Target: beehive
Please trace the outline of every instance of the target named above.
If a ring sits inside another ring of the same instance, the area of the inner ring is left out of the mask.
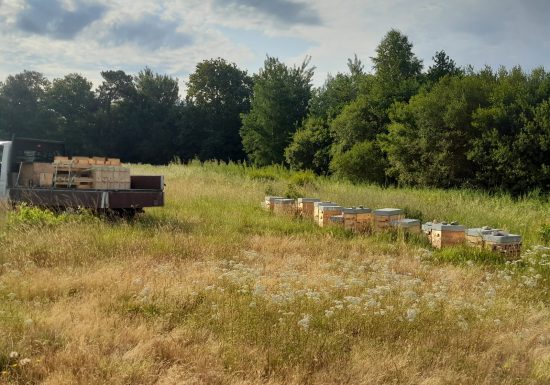
[[[265,198],[263,204],[263,208],[267,210],[272,212],[273,210],[273,201],[276,199],[284,199],[284,197],[276,196],[265,196]]]
[[[500,230],[496,230],[488,234],[484,234],[483,237],[484,248],[491,251],[500,253],[505,255],[509,259],[516,259],[520,257],[522,240],[520,235],[510,234]]]
[[[323,227],[330,223],[329,222],[329,221],[332,216],[337,216],[342,215],[342,210],[344,209],[340,206],[334,205],[328,206],[322,205],[320,206],[319,207],[319,220],[318,222],[319,226]]]
[[[431,242],[431,238],[433,222],[427,222],[423,224],[422,224],[421,228],[422,232],[426,235],[429,241]]]
[[[340,227],[344,227],[344,217],[341,213],[341,215],[335,215],[330,217],[329,220],[328,224],[332,226]]]
[[[372,220],[372,214],[371,209],[363,207],[353,207],[351,208],[345,208],[342,210],[344,223],[344,228],[349,231],[361,233],[367,232],[371,228]]]
[[[324,205],[329,206],[337,206],[337,204],[333,202],[325,201],[321,201],[317,202],[313,202],[314,208],[313,218],[315,223],[319,223],[319,208]]]
[[[421,232],[421,224],[419,220],[415,219],[404,218],[399,220],[390,222],[391,227],[403,232],[406,233],[420,234]]]
[[[441,249],[443,247],[445,247],[463,244],[465,240],[465,227],[453,222],[452,224],[442,223],[433,223],[432,225],[431,242],[433,247]]]
[[[298,214],[302,217],[305,218],[313,219],[314,217],[314,203],[316,202],[320,202],[320,199],[316,198],[298,198],[297,203]]]
[[[294,199],[281,198],[279,199],[274,199],[272,204],[273,206],[273,212],[276,214],[284,215],[288,216],[292,216],[292,217],[296,215],[296,203]]]
[[[484,245],[484,241],[483,236],[490,234],[496,230],[486,226],[479,228],[471,228],[467,229],[466,234],[466,241],[468,245],[482,248]]]
[[[381,230],[389,228],[391,222],[400,220],[404,218],[402,209],[390,208],[384,208],[382,209],[378,209],[374,210],[374,229]]]

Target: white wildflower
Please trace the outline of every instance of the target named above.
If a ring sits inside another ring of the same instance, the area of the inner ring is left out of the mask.
[[[414,308],[410,308],[412,309],[408,309],[406,313],[406,318],[409,322],[413,322],[416,318],[418,315],[418,309]]]
[[[21,360],[20,359],[19,364],[20,366],[24,366],[30,363],[31,361],[31,359],[29,358],[25,358]]]
[[[11,359],[15,359],[19,357],[19,353],[15,351],[13,351],[9,353],[9,358]]]
[[[332,310],[325,310],[325,317],[330,318],[334,315],[334,311]]]
[[[311,316],[309,315],[304,315],[304,317],[296,323],[305,330],[308,330],[311,318]]]
[[[266,287],[260,284],[256,284],[254,288],[253,295],[256,296],[260,296],[264,295],[266,291]]]
[[[410,300],[410,301],[414,300],[418,297],[417,293],[411,290],[407,290],[402,293],[402,297],[406,299],[406,300]]]
[[[16,294],[12,292],[8,294],[7,297],[10,300],[14,300],[16,298]]]
[[[143,279],[138,277],[139,278],[135,278],[132,282],[133,285],[137,286],[141,286],[143,283]]]

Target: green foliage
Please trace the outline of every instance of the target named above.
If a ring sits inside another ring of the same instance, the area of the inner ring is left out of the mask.
[[[292,173],[289,179],[289,182],[301,187],[315,187],[315,184],[316,176],[313,172],[309,171],[301,171],[293,173]]]
[[[385,169],[387,165],[384,155],[375,141],[364,141],[355,145],[348,151],[335,155],[331,163],[331,168],[336,175],[354,182],[366,182],[382,184],[385,180]]]
[[[303,127],[296,131],[293,136],[292,141],[285,150],[285,159],[292,169],[299,170],[304,170],[308,169],[320,174],[324,174],[328,172],[330,157],[330,147],[332,143],[332,139],[328,128],[323,119],[311,116],[306,119]]]
[[[256,165],[282,164],[284,160],[284,151],[290,142],[292,135],[305,117],[309,100],[311,96],[311,81],[313,74],[313,68],[308,68],[309,60],[305,60],[300,66],[290,68],[275,58],[269,57],[264,61],[264,66],[254,78],[254,86],[250,112],[242,115],[241,135],[244,148],[250,160]]]
[[[478,264],[499,265],[506,263],[506,258],[500,254],[486,250],[463,246],[457,246],[455,247],[448,247],[434,251],[432,258],[437,261],[441,262],[458,264],[460,265],[474,263]]]
[[[548,224],[542,224],[539,229],[539,234],[541,241],[545,243],[546,244],[550,244],[550,224],[546,223]]]

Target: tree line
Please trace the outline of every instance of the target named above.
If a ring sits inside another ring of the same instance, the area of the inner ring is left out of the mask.
[[[507,191],[517,195],[535,190],[550,192],[550,75],[541,67],[525,73],[520,67],[493,69],[489,67],[476,71],[471,67],[459,67],[443,50],[435,53],[432,66],[426,68],[414,52],[408,37],[396,30],[389,30],[376,49],[371,72],[367,72],[357,56],[348,60],[346,72],[328,76],[324,84],[317,88],[312,85],[314,69],[307,58],[301,65],[289,66],[269,55],[258,73],[252,75],[221,58],[201,61],[187,80],[186,96],[181,99],[177,79],[145,69],[133,76],[120,71],[102,71],[102,83],[94,89],[92,83],[79,74],[70,74],[51,82],[38,72],[30,71],[8,76],[0,85],[0,137],[9,139],[12,135],[64,140],[72,154],[118,156],[126,161],[162,164],[175,159],[186,161],[192,159],[248,162],[258,166],[281,164],[300,170],[310,170],[323,175],[331,174],[356,182],[431,187],[467,187]]]

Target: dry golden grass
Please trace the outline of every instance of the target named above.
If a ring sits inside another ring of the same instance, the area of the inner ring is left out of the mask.
[[[58,220],[21,218],[12,213],[0,233],[0,384],[307,384],[550,384],[550,251],[542,248],[525,254],[522,263],[508,265],[499,261],[437,256],[422,241],[407,241],[387,235],[354,238],[336,230],[317,228],[314,224],[271,216],[258,208],[265,191],[285,193],[290,175],[280,171],[259,176],[240,167],[171,165],[163,168],[136,167],[140,172],[163,173],[167,178],[167,207],[151,210],[133,222],[110,222],[83,215],[69,215]],[[530,199],[516,202],[469,193],[458,201],[465,206],[469,195],[478,208],[441,205],[441,216],[459,214],[474,225],[542,224],[550,206]],[[376,206],[406,205],[432,216],[430,203],[423,206],[422,196],[446,197],[444,192],[390,190],[385,193],[374,187],[355,187],[323,180],[314,180],[296,188],[324,198]],[[536,229],[526,234],[531,249],[536,243]],[[491,218],[499,223],[475,223],[480,218]],[[456,202],[458,192],[450,192],[447,198]],[[506,215],[508,203],[512,214]]]

